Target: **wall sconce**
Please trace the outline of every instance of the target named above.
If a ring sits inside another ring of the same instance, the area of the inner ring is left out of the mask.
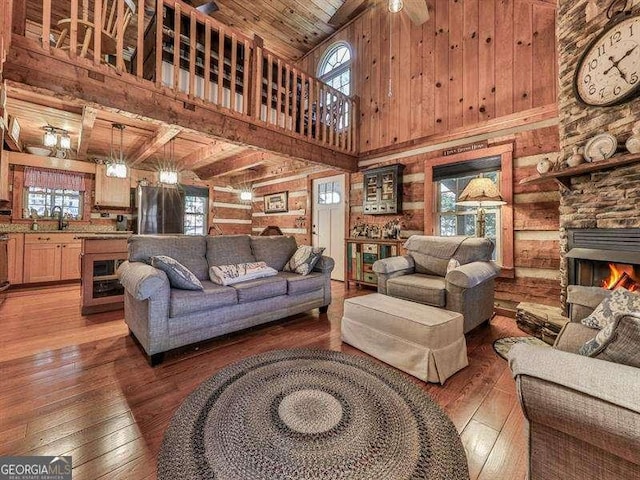
[[[251,201],[253,197],[253,195],[251,191],[241,191],[240,196],[240,200],[243,201]]]
[[[57,136],[54,131],[53,127],[51,127],[47,126],[42,128],[45,130],[43,141],[43,145],[46,147],[55,147],[57,144]]]

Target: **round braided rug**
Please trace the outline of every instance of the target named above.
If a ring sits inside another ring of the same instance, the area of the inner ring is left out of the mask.
[[[158,461],[158,475],[160,480],[213,479],[229,480],[328,479],[378,480],[389,479],[408,479],[453,480],[469,478],[465,453],[454,425],[426,393],[394,370],[364,358],[331,351],[298,349],[274,351],[250,357],[225,368],[197,388],[177,410],[165,434]]]

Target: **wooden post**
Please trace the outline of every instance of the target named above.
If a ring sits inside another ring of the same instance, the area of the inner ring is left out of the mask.
[[[308,95],[309,99],[308,104],[308,125],[307,138],[310,139],[314,137],[313,126],[313,115],[314,93],[313,95],[314,89],[313,87],[314,83],[314,78],[309,76],[308,81],[309,82]],[[318,129],[317,122],[317,117],[316,120],[316,134]]]
[[[237,111],[236,93],[237,69],[237,37],[235,33],[232,33],[231,38],[231,53],[230,66],[231,70],[230,75],[230,109],[233,111]]]
[[[155,16],[156,22],[155,29],[156,27],[155,57],[155,79],[156,87],[160,88],[163,83],[162,65],[163,53],[163,36],[164,14],[164,0],[156,0],[156,12]]]
[[[51,0],[43,0],[42,38],[42,46],[45,51],[48,52],[50,51],[50,42],[51,20]]]
[[[271,118],[271,114],[273,109],[272,95],[273,97],[273,58],[271,53],[267,53],[267,60],[268,63],[267,68],[267,123],[274,124]]]
[[[181,33],[181,8],[179,3],[175,3],[174,18],[174,40],[173,63],[173,91],[179,92],[180,66]]]
[[[26,31],[26,24],[27,2],[26,0],[19,1],[11,0],[12,6],[12,22],[11,24],[12,32],[17,35],[24,36]]]
[[[220,106],[224,106],[224,88],[225,66],[224,68],[225,60],[225,32],[223,27],[219,24],[218,29],[218,91],[217,104]]]
[[[196,12],[192,10],[190,14],[189,48],[189,88],[188,95],[191,97],[195,97],[195,84],[196,72],[195,68],[196,64],[196,51],[197,35],[196,37],[197,25]]]
[[[205,24],[205,34],[204,57],[204,70],[203,74],[204,78],[204,97],[206,102],[211,102],[211,21],[208,19],[206,19]]]
[[[250,78],[249,73],[251,62],[251,46],[249,40],[245,39],[244,44],[244,53],[243,76],[243,90],[242,94],[243,98],[243,113],[247,116],[249,114],[250,102],[249,94],[250,90],[249,83],[250,85]]]
[[[291,87],[291,82],[290,78],[291,72],[291,68],[287,62],[285,70],[285,93],[284,91],[285,96],[284,115],[284,128],[289,130],[290,109]]]
[[[136,74],[137,78],[141,79],[143,78],[144,46],[144,14],[145,0],[138,0],[137,11],[137,28],[136,51]],[[102,28],[96,27],[95,30],[99,30]]]
[[[116,46],[116,69],[121,72],[126,70],[124,62],[123,54],[124,48],[124,0],[118,0],[117,9],[117,16],[116,35],[117,39]]]
[[[69,51],[70,58],[74,59],[77,55],[77,49],[78,27],[78,0],[71,0],[70,13],[70,22]]]
[[[297,132],[298,114],[298,105],[300,104],[298,87],[298,72],[294,67],[292,70],[293,79],[292,88],[292,103],[293,101],[291,118],[292,126],[291,128],[293,132]]]
[[[299,115],[300,131],[300,135],[304,136],[305,134],[304,130],[305,126],[305,115],[307,111],[309,111],[308,103],[308,99],[305,99],[306,95],[306,77],[305,73],[301,73],[301,83],[300,100]],[[310,118],[308,127],[310,131],[310,129]]]
[[[254,75],[252,84],[253,108],[252,116],[257,120],[261,119],[262,94],[263,84],[263,55],[262,46],[256,42],[254,44],[254,60],[253,58],[254,67],[252,70],[252,74]]]
[[[281,116],[282,110],[281,112],[282,102],[282,62],[279,57],[277,60],[277,77],[276,86],[277,90],[276,107],[276,123],[275,121],[276,126],[281,127]]]

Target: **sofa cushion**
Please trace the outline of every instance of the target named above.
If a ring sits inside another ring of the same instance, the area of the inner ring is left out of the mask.
[[[595,309],[592,314],[582,320],[582,324],[588,327],[599,329],[603,329],[613,322],[618,314],[634,312],[640,312],[640,295],[631,292],[623,288],[614,290],[610,297],[604,299]]]
[[[198,280],[208,280],[208,267],[206,256],[206,242],[205,237],[199,236],[174,235],[169,236],[134,235],[129,238],[128,245],[129,260],[133,262],[143,262],[151,265],[151,256],[158,256],[162,255],[170,257],[174,259],[184,266],[195,275]]]
[[[221,286],[209,281],[202,281],[203,291],[193,291],[187,290],[171,289],[170,298],[170,310],[169,314],[171,318],[194,313],[237,304],[237,293],[235,289],[230,287]]]
[[[495,246],[491,240],[486,238],[468,237],[461,243],[453,256],[461,265],[482,261],[491,261]]]
[[[242,304],[288,294],[287,293],[287,282],[284,278],[276,277],[263,278],[239,283],[234,285],[233,287],[237,292],[239,304]]]
[[[556,349],[572,353],[577,354],[580,348],[588,341],[596,337],[597,331],[576,322],[569,322],[563,328],[556,339],[554,346]]]
[[[280,272],[277,277],[284,278],[287,282],[287,293],[290,295],[295,295],[323,289],[325,280],[325,276],[320,273],[315,272],[305,276],[290,272]]]
[[[606,327],[599,331],[595,338],[588,341],[580,348],[579,353],[582,355],[589,356],[604,360],[640,368],[640,311],[636,314],[628,314],[618,315],[613,322]]]
[[[258,262],[264,262],[270,267],[278,271],[282,271],[285,265],[291,257],[296,252],[297,246],[295,238],[290,236],[267,236],[263,237],[259,236],[257,237],[251,237],[251,246],[253,254]]]
[[[199,279],[189,270],[183,265],[171,257],[161,255],[151,257],[151,265],[156,268],[165,272],[169,280],[171,287],[186,290],[203,290],[203,287]]]
[[[315,247],[303,245],[298,247],[294,254],[289,260],[284,267],[285,271],[297,273],[301,275],[309,275],[322,256],[325,249],[324,247]]]
[[[256,262],[233,265],[212,266],[210,269],[210,278],[212,282],[221,285],[231,285],[255,279],[273,276],[277,275],[277,271],[269,266],[264,262]]]
[[[256,261],[251,249],[251,237],[247,235],[224,235],[222,236],[210,236],[206,237],[206,257],[209,267],[213,266],[230,265],[246,263],[252,263]]]
[[[440,307],[445,307],[446,303],[446,287],[444,278],[440,277],[418,274],[411,274],[393,278],[387,281],[387,292],[391,296],[429,305]]]

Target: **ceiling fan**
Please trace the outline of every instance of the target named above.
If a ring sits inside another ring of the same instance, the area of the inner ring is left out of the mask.
[[[328,22],[330,25],[339,27],[366,10],[374,6],[382,4],[387,4],[388,10],[392,13],[398,13],[404,10],[415,25],[421,25],[429,19],[429,12],[426,0],[346,0],[338,9]]]
[[[215,1],[211,0],[212,1],[192,0],[183,0],[188,4],[192,6],[197,10],[207,15],[209,15],[219,10],[219,7]]]

